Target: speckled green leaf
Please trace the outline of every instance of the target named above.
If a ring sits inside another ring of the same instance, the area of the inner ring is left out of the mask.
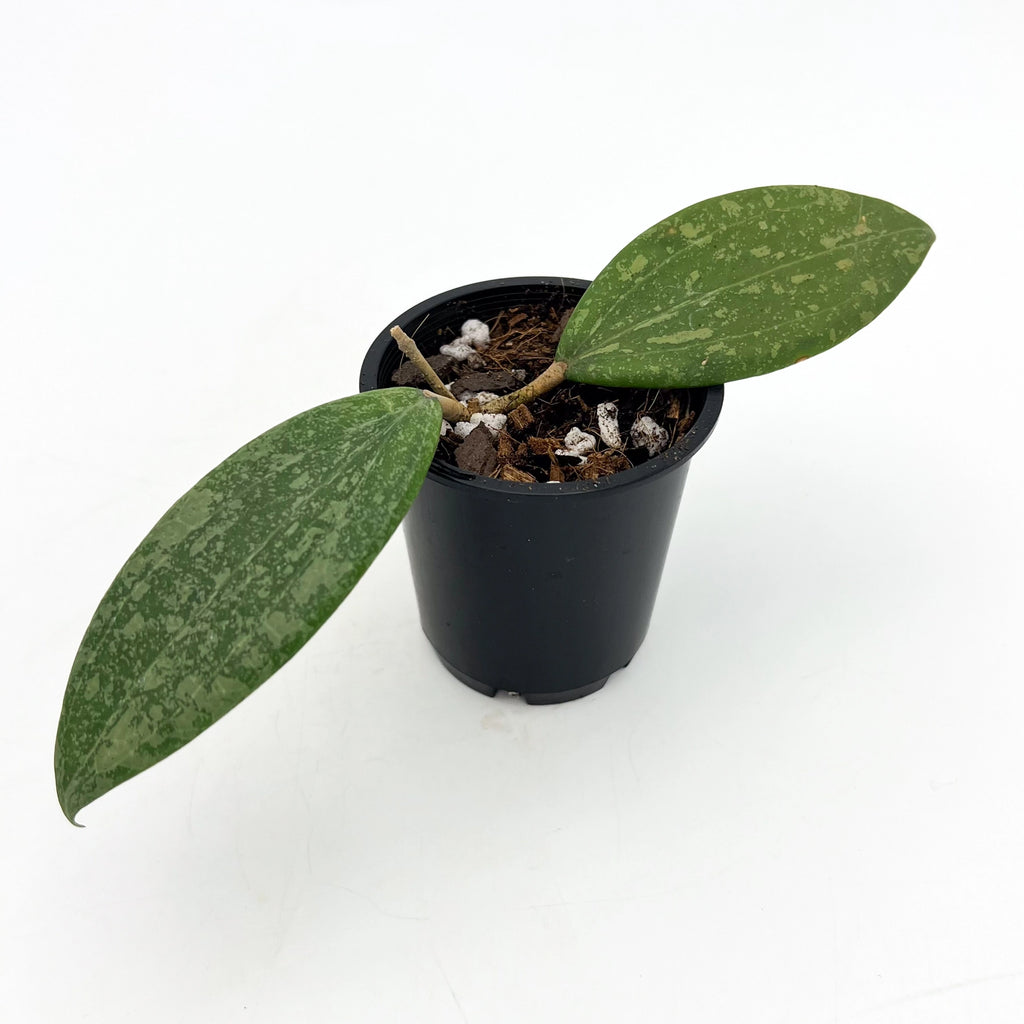
[[[773,186],[737,192],[696,204],[653,226],[628,245],[595,279],[568,322],[556,357],[568,363],[568,378],[588,383],[635,387],[684,387],[716,384],[770,372],[826,350],[866,325],[893,300],[914,274],[935,238],[931,229],[914,215],[879,199],[812,186]]]
[[[87,630],[71,672],[57,734],[55,770],[60,805],[70,820],[89,802],[177,750],[230,710],[293,656],[345,598],[402,519],[420,487],[437,444],[441,418],[439,404],[413,389],[395,388],[349,397],[302,413],[247,444],[200,481],[167,512],[129,559],[101,602]]]

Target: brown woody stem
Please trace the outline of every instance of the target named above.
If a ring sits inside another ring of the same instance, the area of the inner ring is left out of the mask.
[[[545,370],[532,382],[513,392],[482,404],[481,411],[491,413],[506,413],[555,388],[564,381],[568,364],[564,362],[555,362]]]
[[[444,419],[451,423],[470,420],[471,415],[468,409],[452,397],[450,398],[424,389],[423,393],[428,397],[435,399],[440,402]]]
[[[396,325],[390,331],[400,350],[422,373],[431,389],[439,396],[455,401],[454,397],[437,375],[418,348],[415,342],[400,326]]]

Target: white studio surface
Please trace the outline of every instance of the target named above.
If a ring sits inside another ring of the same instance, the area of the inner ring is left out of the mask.
[[[1024,736],[1020,335],[1021,8],[1012,2],[547,3],[359,2],[5,3],[0,38],[0,293],[4,651],[0,712],[0,1007],[9,1022],[153,1022],[742,1022],[746,1024],[1017,1024],[1024,1013]],[[492,277],[534,274],[592,277],[634,234],[679,208],[726,191],[779,182],[823,184],[884,197],[929,221],[939,238],[918,276],[877,322],[836,350],[776,376],[727,385],[721,422],[693,464],[651,632],[633,665],[590,699],[551,708],[481,697],[446,675],[419,631],[402,539],[397,534],[343,607],[287,667],[196,742],[82,812],[83,832],[65,822],[53,793],[52,744],[67,674],[89,617],[120,564],[172,501],[237,446],[298,411],[354,391],[364,348],[404,308],[448,288]]]

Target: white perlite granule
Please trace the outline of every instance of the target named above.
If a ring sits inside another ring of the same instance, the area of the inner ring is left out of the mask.
[[[468,360],[476,351],[474,347],[466,341],[461,338],[451,343],[441,345],[439,349],[439,353],[455,359],[460,362]]]
[[[463,323],[461,329],[461,340],[469,343],[478,351],[483,351],[488,347],[490,335],[489,328],[485,323],[476,319],[470,319]]]
[[[554,454],[565,456],[575,456],[581,459],[581,465],[587,462],[587,453],[595,451],[596,447],[596,438],[578,427],[572,427],[564,439],[565,448],[556,449]]]
[[[597,405],[597,416],[600,436],[605,445],[610,448],[622,448],[622,441],[618,423],[618,412],[617,405],[613,402],[607,402]]]
[[[480,423],[484,424],[492,435],[503,429],[507,421],[507,415],[496,413],[474,413],[469,420],[455,423],[453,429],[457,436],[464,440]]]
[[[642,416],[634,424],[629,435],[634,446],[646,448],[650,456],[654,456],[663,450],[668,444],[668,432],[660,426],[649,416]]]

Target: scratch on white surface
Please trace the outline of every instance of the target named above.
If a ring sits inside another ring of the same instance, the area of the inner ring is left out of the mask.
[[[545,903],[528,904],[527,909],[534,911],[627,903],[645,900],[652,900],[670,897],[676,893],[678,889],[666,889],[661,891],[639,894],[627,894],[618,896],[602,897],[583,899],[573,899],[567,898]]]
[[[326,881],[321,883],[330,888],[345,892],[364,901],[380,914],[391,919],[405,921],[429,921],[429,917],[392,912],[387,910],[371,897],[347,886],[342,885],[332,881]]]
[[[189,797],[188,810],[186,820],[187,833],[190,838],[194,837],[194,828],[193,824],[194,818],[194,805],[198,776],[198,769],[192,773],[192,777]]]
[[[636,727],[629,732],[626,741],[626,747],[629,765],[635,782],[640,782],[634,759],[633,748],[633,738],[637,731]]]
[[[313,876],[313,870],[311,844],[311,831],[313,819],[311,802],[304,786],[301,781],[301,775],[296,771],[297,787],[306,811],[306,822],[304,844],[306,876],[310,880]]]
[[[622,815],[620,805],[614,749],[609,749],[609,766],[611,789],[615,819],[616,860],[618,864],[622,862]]]
[[[433,958],[449,990],[455,1005],[458,1010],[461,1017],[465,1024],[470,1024],[469,1019],[463,1008],[452,984],[436,952],[437,951],[433,951]]]
[[[998,982],[1011,981],[1024,977],[1024,970],[990,975],[964,980],[946,985],[907,994],[874,1006],[857,1015],[857,1020],[872,1016],[893,1007],[927,999],[938,997],[960,990]]]

